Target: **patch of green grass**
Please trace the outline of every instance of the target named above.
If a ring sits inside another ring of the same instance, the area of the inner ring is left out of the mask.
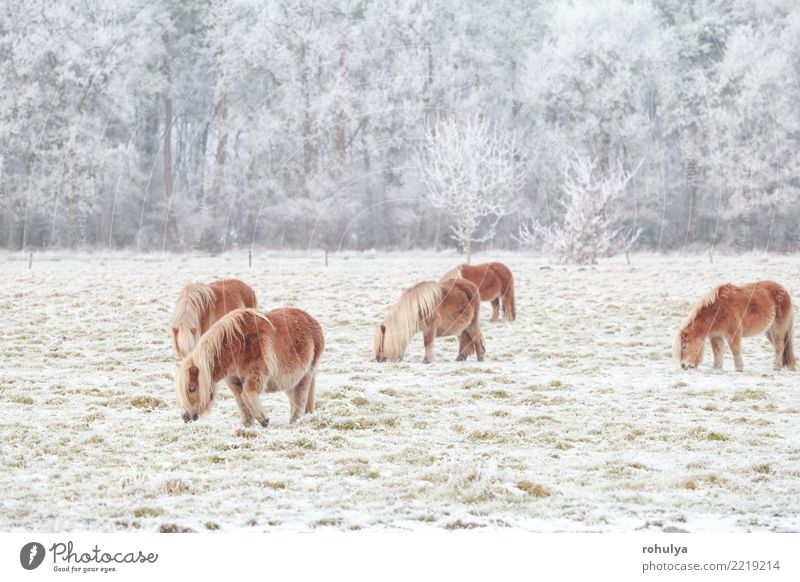
[[[257,484],[259,487],[276,490],[283,490],[287,488],[287,483],[284,481],[274,481],[267,480],[263,481],[259,481]]]
[[[152,411],[158,409],[162,409],[167,407],[166,403],[161,400],[161,399],[149,396],[141,396],[131,399],[131,406],[148,411]]]
[[[730,440],[730,437],[721,433],[713,432],[709,432],[707,436],[708,440],[717,441],[726,441]]]
[[[159,508],[149,507],[142,507],[134,510],[133,513],[134,517],[138,518],[153,517],[158,517],[164,513],[163,509]]]
[[[636,429],[635,429],[631,431],[623,438],[626,440],[631,442],[637,439],[637,438],[646,434],[644,430]]]
[[[753,471],[760,474],[768,474],[772,472],[771,470],[771,466],[768,464],[762,464],[753,467]]]
[[[366,418],[361,418],[359,419],[350,419],[337,421],[331,424],[332,428],[342,431],[359,430],[371,429],[377,425],[377,420]]]
[[[732,401],[736,402],[750,400],[767,400],[768,396],[765,391],[761,390],[748,389],[735,393],[731,398]]]
[[[9,401],[15,403],[25,405],[35,405],[35,400],[27,396],[19,395],[15,395],[10,398]]]
[[[357,396],[351,399],[351,403],[359,407],[363,407],[368,405],[370,401],[365,397],[363,396]]]
[[[476,442],[481,442],[494,440],[499,437],[498,433],[491,431],[472,431],[468,436],[469,440]]]
[[[210,531],[215,531],[220,529],[220,526],[214,522],[209,521],[204,524],[205,528]]]
[[[507,391],[501,390],[494,390],[487,393],[490,396],[494,398],[505,399],[510,398],[510,396]]]

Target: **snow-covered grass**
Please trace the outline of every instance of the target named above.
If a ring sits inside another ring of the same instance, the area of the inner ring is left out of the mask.
[[[794,257],[725,258],[634,256],[630,268],[620,257],[589,268],[564,267],[519,255],[480,257],[504,260],[516,275],[519,320],[490,325],[488,304],[482,309],[488,359],[455,363],[456,340],[437,340],[435,363],[422,365],[422,340],[418,336],[401,364],[371,362],[372,327],[405,286],[420,279],[436,278],[457,260],[435,255],[334,255],[326,269],[321,258],[257,253],[251,270],[242,253],[218,257],[36,256],[31,271],[22,255],[0,255],[0,519],[0,530],[222,530],[508,527],[539,531],[616,531],[676,529],[692,531],[799,530],[800,518],[800,373],[773,372],[768,344],[761,336],[744,341],[745,373],[735,373],[728,353],[724,371],[711,371],[709,352],[700,371],[683,372],[669,357],[672,336],[688,308],[714,284],[772,278],[782,282],[800,300],[800,266]],[[225,387],[213,412],[197,423],[184,425],[175,407],[169,319],[180,286],[187,281],[236,276],[253,285],[264,308],[292,305],[307,310],[323,324],[327,344],[318,378],[318,412],[295,426],[288,426],[288,405],[283,394],[263,396],[272,420],[268,429],[243,427]]]

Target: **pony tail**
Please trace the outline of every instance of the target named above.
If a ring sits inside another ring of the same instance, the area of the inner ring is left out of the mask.
[[[502,303],[504,318],[508,321],[514,321],[516,318],[515,303],[514,282],[513,275],[511,275],[508,281],[506,288],[503,292],[502,297]]]
[[[794,313],[792,313],[790,323],[785,338],[783,356],[783,363],[788,369],[793,371],[796,370],[796,362],[793,347],[794,323]]]

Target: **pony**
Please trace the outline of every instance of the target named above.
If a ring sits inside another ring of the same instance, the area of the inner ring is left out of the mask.
[[[233,310],[240,308],[256,308],[256,297],[254,291],[242,281],[234,279],[224,279],[207,284],[197,283],[186,284],[181,291],[172,318],[172,328],[173,344],[179,358],[183,359],[193,350],[200,338],[214,323]]]
[[[502,303],[503,316],[506,321],[514,321],[516,316],[515,308],[514,281],[512,273],[504,264],[497,262],[491,262],[477,265],[460,264],[449,271],[442,277],[442,281],[455,278],[463,278],[475,284],[479,288],[481,301],[491,301],[493,311],[490,322],[498,321],[500,314],[500,308]]]
[[[402,360],[410,341],[420,330],[423,334],[425,353],[423,362],[430,363],[433,358],[433,342],[435,337],[459,335],[459,350],[456,361],[463,361],[474,352],[480,362],[484,359],[485,347],[479,324],[480,298],[478,288],[472,283],[464,279],[450,279],[442,282],[429,281],[421,282],[404,291],[375,331],[373,349],[377,362]]]
[[[718,286],[705,295],[692,309],[680,327],[674,339],[673,354],[683,369],[697,368],[702,360],[706,337],[710,338],[714,359],[714,369],[722,368],[725,340],[733,354],[736,371],[743,371],[743,361],[741,353],[741,338],[758,334],[763,331],[774,348],[774,369],[779,370],[785,366],[792,371],[796,369],[793,342],[794,313],[790,296],[782,286],[772,281],[760,281],[737,287],[729,283]]]
[[[265,313],[252,309],[238,309],[228,314],[210,328],[202,337],[192,353],[178,364],[175,383],[178,406],[185,422],[194,421],[210,410],[215,397],[217,384],[224,379],[232,392],[240,411],[242,421],[245,426],[251,426],[254,419],[266,428],[270,422],[260,401],[261,392],[286,392],[291,408],[290,423],[295,423],[305,413],[312,414],[315,408],[315,382],[317,369],[324,349],[324,336],[320,324],[306,312],[293,308],[282,308]]]

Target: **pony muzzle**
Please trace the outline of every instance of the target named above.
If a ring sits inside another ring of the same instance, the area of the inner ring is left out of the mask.
[[[189,412],[185,412],[182,414],[182,418],[186,424],[187,423],[197,421],[199,417],[198,413],[196,411],[193,411]]]

